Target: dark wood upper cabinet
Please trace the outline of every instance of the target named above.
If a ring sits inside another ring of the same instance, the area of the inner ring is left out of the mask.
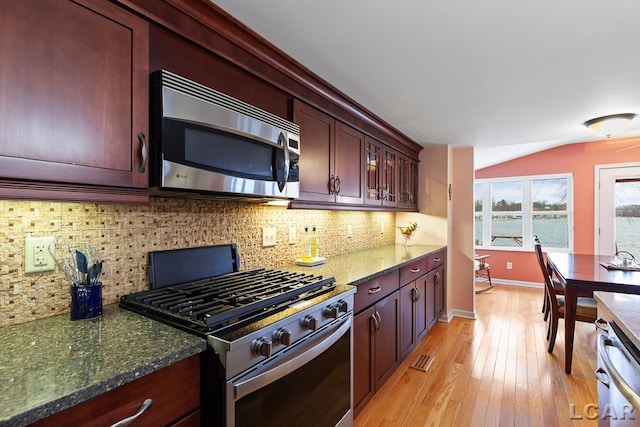
[[[363,204],[364,190],[364,135],[359,131],[304,103],[294,99],[294,110],[293,119],[300,127],[301,152],[300,159],[300,197],[302,201],[359,205]]]
[[[300,139],[301,153],[299,162],[300,174],[300,199],[315,202],[333,202],[334,196],[329,189],[329,180],[332,173],[332,165],[335,125],[335,119],[301,102],[294,100],[293,121],[300,126]]]
[[[0,196],[20,197],[47,196],[41,192],[58,191],[54,198],[84,200],[145,201],[148,184],[146,159],[149,103],[148,51],[148,23],[122,8],[109,2],[93,0],[40,0],[35,8],[32,3],[3,0],[0,18],[0,50],[4,53],[0,65],[0,147]],[[10,183],[19,179],[24,185],[18,190]],[[99,187],[111,187],[101,195]],[[139,193],[126,191],[129,189],[142,189]],[[29,188],[30,181],[41,181]]]
[[[364,199],[364,134],[340,122],[336,122],[335,136],[334,179],[334,194],[338,203],[356,204],[361,205]]]
[[[368,136],[365,138],[366,150],[365,164],[366,170],[366,191],[365,204],[372,206],[378,206],[392,208],[398,207],[398,152],[394,149],[373,138]]]
[[[412,209],[417,209],[417,195],[418,173],[418,162],[402,154],[398,154],[398,207]]]

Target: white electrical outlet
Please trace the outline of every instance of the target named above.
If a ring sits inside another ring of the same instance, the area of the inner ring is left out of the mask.
[[[296,237],[296,227],[294,226],[290,226],[289,229],[289,244],[295,244],[297,240]]]
[[[262,246],[265,247],[275,246],[276,244],[276,228],[274,227],[263,227],[262,230],[262,236],[263,240],[262,242]]]
[[[380,233],[383,234],[384,234],[385,230],[384,222],[383,224],[381,221],[380,226]]]
[[[52,237],[26,237],[25,242],[25,272],[28,273],[52,271],[56,268],[52,257],[48,250],[49,244],[55,239]]]
[[[348,226],[347,224],[347,238],[351,238],[353,233],[352,226],[350,223]]]
[[[506,264],[506,268],[507,270],[511,270],[512,268],[512,262],[507,262]]]

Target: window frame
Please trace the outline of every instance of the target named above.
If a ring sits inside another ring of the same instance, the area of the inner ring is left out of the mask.
[[[482,221],[482,244],[475,245],[475,249],[486,250],[513,251],[520,251],[527,252],[533,250],[533,216],[560,214],[567,215],[567,229],[568,247],[564,248],[545,245],[544,249],[559,252],[573,252],[573,232],[574,224],[573,193],[573,174],[569,173],[557,174],[534,175],[474,179],[474,243],[476,234],[475,226],[477,217],[480,216]],[[491,184],[501,182],[520,182],[522,186],[522,202],[521,211],[507,212],[522,216],[522,246],[491,246],[491,228],[493,216],[506,213],[502,211],[493,211],[493,206],[491,198]],[[534,211],[531,189],[531,182],[546,179],[567,179],[567,211]],[[476,211],[476,188],[477,184],[482,184],[482,211]]]

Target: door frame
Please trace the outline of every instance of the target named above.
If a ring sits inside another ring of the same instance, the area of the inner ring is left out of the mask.
[[[600,250],[604,245],[600,245],[601,214],[600,216],[601,206],[601,179],[600,175],[603,170],[610,169],[638,168],[638,176],[640,179],[640,162],[630,162],[628,163],[619,163],[613,164],[595,165],[594,176],[594,254],[601,254]],[[604,248],[609,252],[602,255],[613,255],[613,247],[610,252],[608,248]],[[632,176],[636,176],[634,173]]]

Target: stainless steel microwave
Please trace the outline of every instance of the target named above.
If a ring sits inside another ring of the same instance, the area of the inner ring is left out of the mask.
[[[229,197],[247,197],[257,199],[294,199],[299,197],[299,173],[300,135],[299,126],[282,118],[227,95],[162,69],[152,74],[152,119],[150,185],[155,192],[188,192],[214,194]]]

